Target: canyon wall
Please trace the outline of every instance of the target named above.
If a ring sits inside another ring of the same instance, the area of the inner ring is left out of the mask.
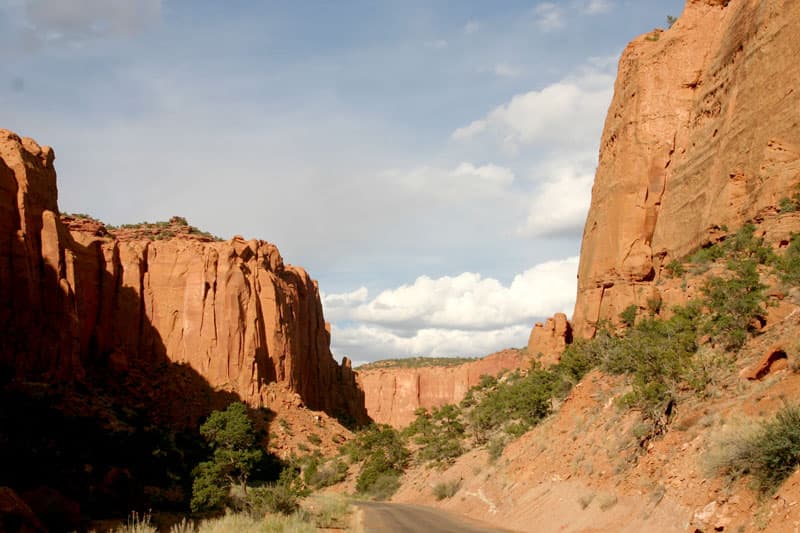
[[[800,179],[800,64],[795,60],[800,50],[800,4],[794,0],[689,0],[681,17],[668,31],[657,30],[632,41],[621,57],[613,100],[605,123],[591,205],[583,235],[576,305],[572,321],[576,336],[591,337],[599,320],[616,320],[620,312],[632,302],[645,309],[648,299],[662,299],[658,286],[663,266],[745,223],[775,211],[781,198],[793,196]]]
[[[285,265],[276,247],[268,242],[235,238],[224,243],[196,234],[172,234],[160,241],[121,231],[119,238],[110,235],[101,224],[66,218],[67,225],[59,217],[53,150],[0,129],[0,376],[8,380],[80,381],[99,369],[114,375],[125,375],[131,368],[170,362],[192,369],[213,389],[232,393],[256,408],[273,402],[266,385],[277,382],[299,395],[307,407],[366,421],[362,394],[347,361],[341,366],[332,358],[316,282],[301,268]]]
[[[516,370],[525,364],[528,359],[526,355],[517,350],[505,350],[478,360],[455,366],[432,366],[415,368],[399,367],[358,370],[358,379],[365,393],[366,408],[369,415],[375,422],[387,424],[397,428],[405,427],[415,419],[414,412],[420,407],[429,408],[459,403],[471,387],[477,385],[483,375],[495,376],[504,371]]]

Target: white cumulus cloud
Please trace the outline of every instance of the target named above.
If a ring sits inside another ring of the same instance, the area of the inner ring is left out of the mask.
[[[546,177],[532,193],[528,217],[521,233],[527,236],[545,236],[561,234],[579,233],[584,226],[591,199],[591,191],[594,178],[594,168],[589,165],[581,167],[572,161],[557,161],[546,166],[543,171]]]
[[[405,171],[391,170],[384,173],[384,177],[408,189],[422,191],[429,195],[448,197],[494,195],[504,192],[515,179],[515,175],[510,169],[492,164],[476,165],[469,162],[463,162],[452,168],[445,168],[429,166],[424,166]]]
[[[488,355],[500,347],[520,347],[526,344],[531,329],[531,325],[517,325],[489,331],[456,330],[444,329],[424,329],[416,331],[411,336],[402,336],[385,327],[361,324],[356,326],[333,329],[334,354],[347,356],[360,363],[394,357],[419,356],[445,357],[462,356],[472,357]]]
[[[455,130],[451,136],[454,140],[463,141],[473,139],[482,135],[493,135],[509,152],[516,152],[520,146],[544,142],[566,144],[596,143],[612,94],[614,77],[609,73],[593,70],[588,70],[574,77],[567,78],[538,90],[516,95],[507,103],[496,108],[483,117]]]
[[[523,322],[557,312],[570,312],[574,303],[577,268],[577,256],[569,259],[545,262],[515,276],[510,285],[505,286],[494,278],[483,278],[480,274],[467,272],[453,277],[447,276],[435,279],[425,276],[418,277],[413,284],[383,291],[372,300],[356,307],[352,315],[355,319],[366,322],[409,328],[420,328],[431,327],[487,330]]]
[[[507,286],[495,279],[468,272],[459,275],[436,278],[421,275],[411,284],[385,290],[373,298],[362,302],[367,290],[362,288],[349,293],[328,295],[324,299],[325,313],[335,312],[336,320],[348,323],[342,327],[333,327],[333,347],[338,353],[358,358],[368,357],[377,358],[401,355],[484,355],[499,348],[524,344],[534,320],[549,316],[557,312],[571,313],[575,298],[578,257],[541,263],[519,274]]]

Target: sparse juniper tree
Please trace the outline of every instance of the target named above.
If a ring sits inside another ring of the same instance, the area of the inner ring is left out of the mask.
[[[219,508],[227,501],[231,486],[238,484],[246,494],[247,479],[255,466],[262,459],[263,453],[257,446],[257,437],[245,405],[239,401],[229,405],[225,411],[214,411],[200,428],[201,435],[205,438],[212,450],[212,458],[200,463],[194,471],[193,490],[191,506],[194,511]]]

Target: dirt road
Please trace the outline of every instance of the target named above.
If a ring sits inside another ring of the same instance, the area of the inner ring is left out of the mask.
[[[362,524],[364,533],[463,533],[499,533],[508,531],[468,519],[453,515],[437,509],[422,506],[402,504],[371,502],[354,502],[357,506],[363,510]]]

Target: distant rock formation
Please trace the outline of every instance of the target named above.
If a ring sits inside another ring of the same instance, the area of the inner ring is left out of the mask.
[[[65,382],[84,379],[88,371],[100,368],[121,376],[131,367],[163,359],[190,367],[214,389],[233,393],[254,407],[270,404],[265,385],[277,381],[298,394],[307,407],[366,421],[362,395],[348,362],[340,366],[332,357],[317,285],[302,268],[286,265],[276,247],[264,241],[236,238],[222,243],[181,229],[186,222],[176,216],[163,235],[127,229],[116,238],[99,222],[72,217],[59,218],[53,150],[0,129],[0,377]]]
[[[544,366],[548,366],[557,363],[567,344],[572,341],[572,333],[571,326],[567,319],[566,315],[562,313],[557,313],[552,318],[548,318],[544,324],[540,323],[536,323],[530,335],[527,347],[527,353],[533,360],[541,362]]]
[[[775,209],[781,198],[791,196],[800,182],[800,62],[796,61],[800,48],[800,2],[785,0],[741,1],[689,0],[682,16],[669,31],[656,30],[633,41],[624,51],[601,143],[600,158],[582,244],[577,301],[572,321],[576,336],[590,337],[600,319],[618,320],[619,313],[631,303],[646,309],[647,301],[661,299],[657,286],[664,265],[711,241],[727,228],[732,230]]]
[[[367,413],[375,422],[388,424],[398,428],[405,427],[415,419],[414,413],[419,407],[430,408],[459,403],[471,387],[477,385],[483,375],[495,376],[502,372],[520,368],[528,359],[525,354],[517,350],[505,350],[475,361],[455,366],[435,366],[415,368],[382,368],[358,371],[358,379],[365,393]]]

